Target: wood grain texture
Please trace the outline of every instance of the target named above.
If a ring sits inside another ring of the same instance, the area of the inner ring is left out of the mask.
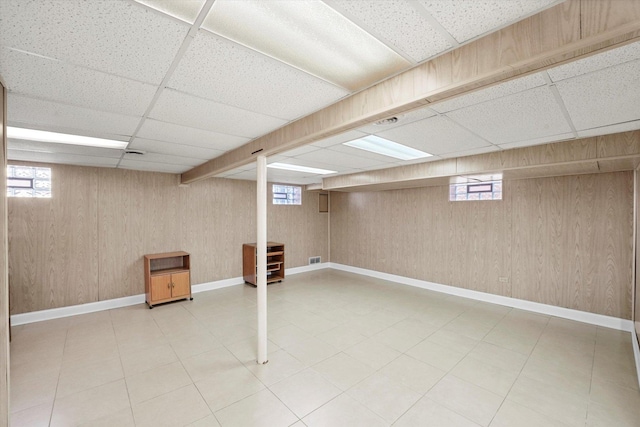
[[[8,246],[7,207],[7,200],[6,196],[0,199],[0,256],[3,260],[0,264],[0,427],[8,427],[10,410],[9,406],[10,370],[9,335],[9,303],[8,260],[7,250]],[[6,195],[6,170],[7,160],[6,155],[7,151],[6,136],[6,100],[5,89],[0,83],[0,164],[1,168],[0,175],[0,192]]]
[[[583,38],[592,36],[606,31],[613,28],[619,28],[624,27],[640,18],[640,2],[634,1],[612,1],[590,0],[581,0],[581,35]]]
[[[634,218],[636,227],[635,246],[635,277],[633,297],[633,312],[632,319],[634,323],[634,328],[636,336],[640,345],[640,234],[638,231],[638,225],[640,225],[640,175],[637,169],[634,172],[635,198],[635,218]]]
[[[141,294],[144,290],[143,255],[181,250],[191,253],[191,278],[193,285],[242,276],[242,243],[255,241],[256,190],[254,181],[211,179],[179,188],[176,175],[124,170],[47,165],[53,168],[53,199],[41,200],[11,198],[9,202],[10,269],[12,293],[12,314]],[[318,213],[318,192],[303,192],[303,206],[268,206],[269,240],[281,241],[287,245],[286,268],[307,265],[310,256],[321,256],[324,262],[328,260],[328,215]]]
[[[509,276],[510,260],[510,204],[508,200],[488,203],[453,203],[448,200],[449,190],[448,186],[364,193],[331,193],[331,261],[340,263],[454,286],[506,295],[510,294],[509,284],[498,281],[499,276]]]
[[[344,264],[465,288],[628,319],[631,315],[632,225],[633,184],[631,172],[504,181],[504,200],[497,202],[448,202],[448,186],[374,192],[331,192],[331,261]],[[499,277],[508,277],[508,282],[500,282]]]
[[[637,12],[637,0],[569,0],[452,51],[443,54],[293,122],[194,168],[182,174],[181,181],[187,183],[210,177],[253,161],[257,150],[260,154],[273,155],[351,130],[383,118],[409,111],[428,104],[438,102],[557,65],[615,47],[640,38],[640,16]]]
[[[98,231],[96,226],[98,209],[98,178],[97,169],[57,165],[52,168],[52,199],[9,198],[8,202],[9,250],[9,278],[11,289],[12,313],[39,310],[98,301]]]
[[[97,222],[99,241],[99,258],[100,266],[98,278],[100,300],[122,297],[142,293],[144,286],[144,281],[138,278],[138,274],[142,275],[143,269],[142,255],[146,253],[144,241],[146,220],[145,215],[147,207],[144,201],[143,173],[133,171],[101,168],[97,170],[99,181],[98,190],[100,207]],[[174,246],[166,250],[181,249]],[[61,179],[67,179],[63,175]]]
[[[631,311],[632,227],[633,181],[631,172],[617,173],[514,181],[513,264],[513,297],[596,313],[629,319]]]

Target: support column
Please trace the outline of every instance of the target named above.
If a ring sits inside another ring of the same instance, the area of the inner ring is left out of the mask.
[[[266,264],[267,242],[267,179],[266,156],[260,155],[257,159],[257,242],[256,250],[257,252],[257,300],[258,322],[258,345],[257,364],[264,364],[268,362],[267,355],[267,273]]]

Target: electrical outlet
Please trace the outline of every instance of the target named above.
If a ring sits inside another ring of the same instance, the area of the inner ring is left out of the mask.
[[[501,276],[500,278],[499,276],[499,282],[504,283],[508,283],[509,281],[508,277]]]

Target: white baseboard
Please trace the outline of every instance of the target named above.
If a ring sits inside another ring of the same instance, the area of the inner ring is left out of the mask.
[[[330,263],[326,262],[324,263],[314,264],[291,268],[285,270],[285,275],[294,275],[300,273],[318,270],[329,268]]]
[[[16,326],[36,322],[84,314],[145,303],[145,294],[131,296],[64,307],[19,314],[11,315],[11,322],[12,326]],[[243,284],[245,280],[241,277],[233,278],[193,285],[192,290],[192,294]],[[312,265],[290,268],[285,270],[285,275],[294,275],[300,273],[328,268],[329,263],[322,263]]]
[[[633,332],[633,322],[629,320],[560,307],[502,296],[445,285],[430,282],[376,271],[334,263],[329,263],[330,268],[377,278],[416,287],[467,298],[482,301],[529,311],[587,323],[595,325],[629,332]]]
[[[630,332],[633,332],[633,321],[554,306],[501,296],[445,285],[340,264],[334,263],[322,263],[286,269],[286,275],[294,275],[300,273],[329,268],[345,271],[439,292],[530,311],[559,317]],[[140,304],[145,302],[145,294],[58,308],[19,314],[11,316],[11,322],[13,326],[65,317]],[[192,293],[198,293],[243,284],[243,277],[236,277],[192,286]]]
[[[11,316],[11,325],[14,326],[72,316],[123,307],[139,304],[145,302],[145,294],[113,299],[51,309],[18,314]]]
[[[225,279],[217,281],[209,282],[204,283],[196,285],[192,285],[192,294],[213,290],[219,289],[245,283],[243,277],[234,277],[236,278]]]
[[[638,383],[640,386],[640,346],[638,340],[638,336],[635,330],[634,330],[631,335],[632,335],[632,342],[634,353],[636,367],[636,371],[638,379]]]

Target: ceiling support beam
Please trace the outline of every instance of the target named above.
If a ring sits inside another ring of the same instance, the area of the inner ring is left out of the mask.
[[[321,189],[335,191],[372,191],[409,188],[450,184],[451,177],[502,173],[504,179],[517,179],[634,170],[640,162],[640,131],[628,132],[507,150],[457,158],[448,159],[325,178]]]
[[[545,69],[640,39],[640,2],[636,0],[568,0],[563,3],[435,58],[309,115],[299,119],[192,169],[182,174],[181,182],[185,184],[204,179],[255,161],[257,155],[273,155],[360,127],[375,121]]]

